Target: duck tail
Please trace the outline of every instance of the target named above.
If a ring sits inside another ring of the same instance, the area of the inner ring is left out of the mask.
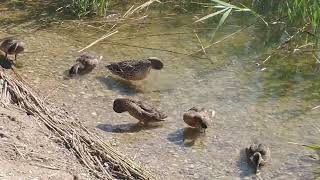
[[[147,59],[151,62],[151,64],[152,68],[157,70],[161,70],[162,69],[164,65],[163,64],[159,59],[154,57],[151,57]]]
[[[78,63],[74,65],[70,68],[69,73],[70,76],[74,76],[74,75],[78,74],[79,69],[81,65],[81,63]]]

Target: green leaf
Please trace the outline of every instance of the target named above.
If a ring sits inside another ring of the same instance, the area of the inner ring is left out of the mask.
[[[195,23],[200,22],[198,21],[202,21],[217,15],[224,12],[230,8],[226,8],[224,9],[223,9],[214,13],[212,13],[201,18],[194,22]]]
[[[231,12],[232,8],[228,8],[228,9],[223,15],[220,20],[218,25],[212,36],[211,41],[213,39],[216,33],[225,21],[227,17],[228,17]]]
[[[310,144],[312,145],[304,145],[304,146],[314,150],[320,150],[320,145],[314,144]]]

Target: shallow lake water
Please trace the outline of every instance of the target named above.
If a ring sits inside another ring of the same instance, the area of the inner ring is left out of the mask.
[[[118,149],[147,167],[160,179],[309,179],[316,178],[316,171],[320,163],[309,156],[315,153],[299,144],[319,143],[319,119],[320,109],[311,109],[320,104],[320,81],[317,63],[310,56],[292,55],[287,59],[271,58],[264,66],[257,66],[269,47],[264,40],[266,32],[260,27],[251,26],[229,39],[206,49],[206,54],[200,52],[190,56],[182,55],[197,51],[201,46],[194,33],[195,28],[200,38],[204,44],[208,44],[212,31],[203,31],[202,27],[208,27],[208,25],[190,26],[195,20],[193,15],[176,15],[169,18],[161,14],[155,13],[139,23],[122,29],[115,35],[91,47],[87,51],[103,57],[99,65],[89,74],[70,79],[66,77],[66,73],[79,55],[78,51],[103,35],[103,33],[90,27],[68,21],[36,29],[30,27],[31,20],[24,18],[28,12],[20,10],[16,15],[17,10],[8,8],[9,4],[4,3],[0,9],[4,9],[0,14],[0,38],[15,34],[26,43],[26,52],[18,56],[18,61],[21,66],[17,71],[44,97],[71,110],[90,129],[100,135]],[[118,97],[130,97],[151,103],[167,113],[168,117],[165,122],[142,128],[136,126],[137,121],[126,113],[120,114],[113,112],[112,107],[113,100]],[[108,63],[122,60],[144,58],[154,56],[163,60],[164,69],[160,71],[153,71],[146,80],[130,83],[114,76],[104,68]],[[254,142],[262,142],[270,146],[272,159],[270,165],[266,166],[258,176],[254,175],[243,153],[244,148]],[[182,113],[194,106],[215,110],[216,114],[205,133],[199,133],[183,124]],[[241,19],[234,18],[230,23],[225,25],[216,35],[217,40],[241,28]],[[15,19],[10,19],[14,13]],[[174,53],[163,50],[178,52]]]

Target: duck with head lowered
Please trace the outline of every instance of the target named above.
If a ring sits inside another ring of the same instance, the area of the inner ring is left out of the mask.
[[[213,118],[215,114],[215,111],[211,111],[204,109],[206,108],[193,107],[183,114],[183,119],[185,123],[192,127],[200,129],[202,131],[203,131],[208,128],[208,121],[211,119],[209,118]]]
[[[7,58],[8,53],[9,55],[14,54],[15,56],[15,60],[17,59],[17,55],[25,50],[24,49],[25,44],[23,42],[16,40],[12,38],[4,38],[1,44],[0,45],[0,50],[4,52],[5,54],[6,60]]]
[[[83,53],[85,54],[81,54],[79,58],[78,57],[76,61],[77,63],[72,66],[69,71],[69,75],[72,76],[79,74],[82,74],[90,72],[94,69],[99,62],[98,58],[93,55],[88,53]],[[102,58],[101,56],[100,59]]]
[[[124,98],[118,98],[114,100],[113,106],[113,110],[118,113],[127,112],[132,116],[137,119],[138,119],[140,124],[146,125],[151,122],[157,122],[164,121],[165,118],[167,118],[167,115],[162,112],[154,107],[141,101],[137,101],[132,99]]]
[[[268,146],[264,144],[251,144],[250,147],[246,148],[246,154],[249,161],[253,166],[254,168],[255,173],[258,174],[260,171],[261,167],[266,165],[269,162],[270,158],[270,150]]]
[[[115,63],[112,63],[106,66],[112,74],[119,76],[124,79],[129,80],[134,80],[134,81],[138,80],[142,80],[146,78],[150,72],[151,69],[160,70],[163,68],[163,64],[160,60],[159,58],[154,57],[150,57],[145,59],[139,60],[128,60]]]

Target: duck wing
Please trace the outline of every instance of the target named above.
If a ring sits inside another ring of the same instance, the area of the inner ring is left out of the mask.
[[[119,62],[117,63],[113,63],[109,65],[110,66],[114,68],[112,69],[108,68],[111,70],[112,70],[117,73],[127,73],[131,74],[137,71],[146,69],[150,67],[151,63],[150,61],[142,60],[144,61],[132,60],[128,60],[126,61]]]
[[[0,48],[3,52],[8,53],[9,49],[12,48],[13,43],[14,43],[13,39],[7,38],[9,39],[6,39],[1,43]]]
[[[155,119],[161,121],[163,121],[163,119],[167,118],[167,115],[160,111],[154,107],[141,101],[139,101],[135,103],[145,112],[143,113],[145,113],[149,116],[150,116]]]
[[[93,66],[94,66],[99,63],[99,61],[94,55],[87,53],[81,55],[80,56],[76,61],[81,63],[86,66],[86,65]]]

